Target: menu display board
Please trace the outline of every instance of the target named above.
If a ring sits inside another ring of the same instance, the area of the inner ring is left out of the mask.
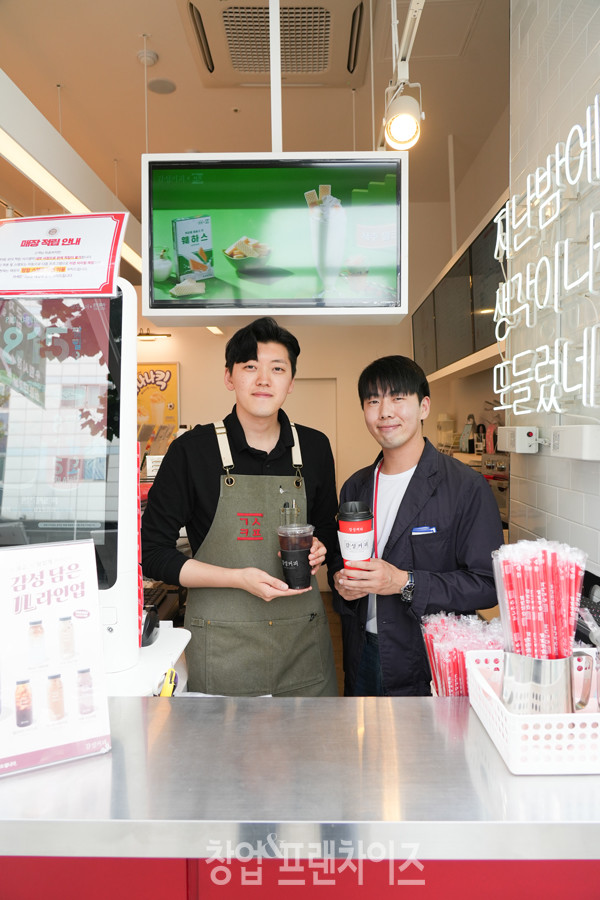
[[[105,684],[96,566],[93,540],[1,548],[0,556],[0,776],[108,751],[111,747],[108,705]]]

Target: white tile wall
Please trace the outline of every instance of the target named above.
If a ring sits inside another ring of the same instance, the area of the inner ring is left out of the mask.
[[[564,140],[571,127],[582,120],[586,108],[600,91],[600,0],[511,0],[511,18],[510,193],[512,197],[523,190],[526,176],[542,163],[557,141]],[[510,540],[545,538],[564,541],[588,553],[587,569],[600,576],[600,463],[553,458],[543,447],[536,456],[513,456],[511,460],[511,483]],[[589,200],[593,209],[600,210],[600,188],[594,187]],[[557,417],[539,413],[542,424],[555,424]]]

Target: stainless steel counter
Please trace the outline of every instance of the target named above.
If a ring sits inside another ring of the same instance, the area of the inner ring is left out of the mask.
[[[408,845],[417,845],[418,859],[597,859],[600,851],[600,776],[511,776],[467,700],[422,698],[280,699],[182,698],[111,698],[112,753],[0,779],[0,852],[7,855],[150,857],[208,857],[219,847],[271,856],[289,843],[301,846],[298,856],[318,856],[319,843],[330,842],[336,854],[369,855],[372,846],[385,858],[406,858]]]

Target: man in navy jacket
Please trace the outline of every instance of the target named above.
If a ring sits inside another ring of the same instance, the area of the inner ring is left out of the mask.
[[[376,360],[361,373],[358,388],[367,428],[382,449],[375,463],[355,473],[342,487],[340,502],[363,499],[374,512],[375,545],[372,558],[345,569],[341,556],[330,561],[329,571],[334,593],[334,606],[341,613],[346,695],[430,695],[430,672],[420,624],[422,616],[443,610],[465,614],[497,604],[491,554],[504,542],[498,507],[486,479],[459,461],[438,452],[422,434],[422,422],[430,412],[430,389],[422,369],[407,357],[391,356]]]

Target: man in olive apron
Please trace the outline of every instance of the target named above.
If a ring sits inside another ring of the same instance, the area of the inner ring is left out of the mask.
[[[299,346],[294,336],[269,318],[260,319],[235,334],[226,347],[225,386],[237,396],[234,411],[222,422],[197,427],[173,442],[154,480],[142,522],[143,569],[146,576],[188,587],[185,624],[193,635],[186,651],[189,691],[233,695],[322,696],[337,695],[336,673],[327,618],[314,574],[336,542],[335,514],[337,507],[331,450],[327,438],[315,430],[291,424],[280,407],[292,389]],[[283,579],[277,535],[281,507],[294,501],[303,519],[316,527],[309,559],[312,570],[311,588],[300,591],[289,589]],[[194,559],[182,555],[175,547],[181,525],[186,528]]]

